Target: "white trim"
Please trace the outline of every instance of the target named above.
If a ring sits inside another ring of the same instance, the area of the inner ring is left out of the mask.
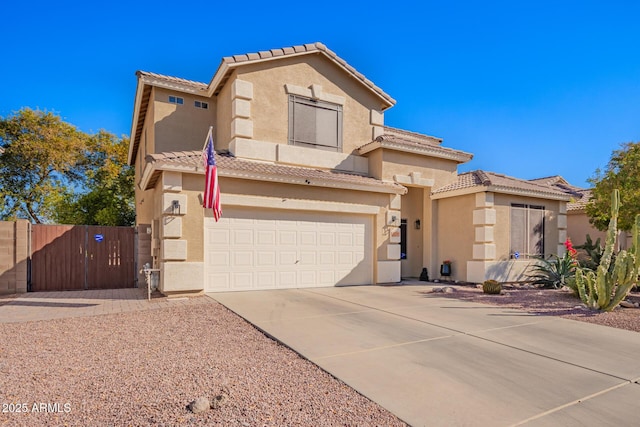
[[[257,208],[262,208],[292,210],[308,211],[329,212],[353,214],[377,215],[382,208],[376,206],[335,202],[293,199],[231,194],[221,193],[221,201],[224,206],[235,206]]]

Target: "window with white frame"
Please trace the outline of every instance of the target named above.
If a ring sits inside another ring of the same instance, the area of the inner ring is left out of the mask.
[[[181,97],[173,96],[169,96],[169,103],[177,104],[180,105],[184,104],[184,99]]]
[[[209,103],[196,100],[195,102],[194,100],[194,105],[196,108],[207,109],[208,109],[208,104]]]
[[[517,204],[511,204],[511,223],[510,228],[511,252],[511,256],[515,258],[521,258],[544,257],[545,207],[539,205]]]
[[[289,144],[299,146],[303,146],[332,151],[340,151],[342,147],[342,106],[340,105],[318,100],[315,100],[295,95],[289,95]]]

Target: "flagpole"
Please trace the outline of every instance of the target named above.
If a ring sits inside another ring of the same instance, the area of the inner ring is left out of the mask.
[[[205,141],[204,145],[202,149],[202,151],[204,151],[210,138],[210,135],[212,138],[212,134],[213,126],[210,126]]]

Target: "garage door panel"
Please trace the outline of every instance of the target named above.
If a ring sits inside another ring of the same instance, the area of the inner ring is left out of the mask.
[[[216,291],[333,286],[339,284],[370,284],[373,278],[373,246],[371,234],[372,217],[361,215],[339,214],[331,212],[307,212],[280,210],[262,210],[229,207],[225,209],[225,217],[216,223],[212,218],[205,218],[205,290]]]
[[[277,257],[276,253],[273,251],[257,251],[257,265],[262,266],[269,267],[277,265],[276,261]]]
[[[323,232],[319,233],[319,245],[322,246],[335,246],[335,241],[336,241],[334,232]]]
[[[301,251],[300,254],[300,264],[303,266],[316,266],[316,254],[315,252],[305,251]]]
[[[298,259],[297,252],[293,251],[281,251],[278,253],[279,257],[279,266],[290,266],[295,265]]]
[[[225,251],[212,251],[207,254],[207,261],[211,266],[220,267],[230,267],[230,250]]]
[[[230,275],[232,280],[231,287],[233,289],[251,289],[253,282],[253,272],[235,272]]]
[[[278,238],[280,246],[281,245],[296,245],[297,243],[297,232],[294,230],[280,230],[278,234],[279,240]]]
[[[337,260],[337,264],[342,265],[350,265],[354,263],[354,257],[352,252],[348,252],[340,251],[342,252],[338,252]]]
[[[304,246],[315,246],[316,244],[316,239],[317,233],[312,231],[307,231],[305,232],[300,232],[300,244]]]
[[[232,251],[233,267],[249,267],[253,266],[253,252],[249,251],[237,250],[236,251]]]
[[[232,245],[252,245],[254,242],[254,233],[253,229],[236,229],[232,231]]]
[[[319,264],[322,266],[330,266],[334,264],[335,264],[335,254],[336,253],[332,252],[322,251],[324,252],[320,252],[319,260]]]
[[[267,272],[257,272],[257,288],[274,288],[276,285],[276,277],[277,275],[275,271],[271,271]]]
[[[206,243],[210,244],[214,244],[221,245],[230,244],[230,230],[226,229],[209,229],[207,233]]]
[[[276,230],[266,230],[262,229],[257,231],[257,245],[265,245],[272,246],[276,244]]]

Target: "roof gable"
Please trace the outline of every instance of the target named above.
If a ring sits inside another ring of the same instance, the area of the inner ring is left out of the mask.
[[[468,172],[459,175],[456,181],[433,191],[432,194],[434,199],[452,197],[464,194],[470,194],[483,191],[536,197],[548,199],[568,201],[571,197],[563,191],[554,188],[549,186],[500,174],[479,170]]]

